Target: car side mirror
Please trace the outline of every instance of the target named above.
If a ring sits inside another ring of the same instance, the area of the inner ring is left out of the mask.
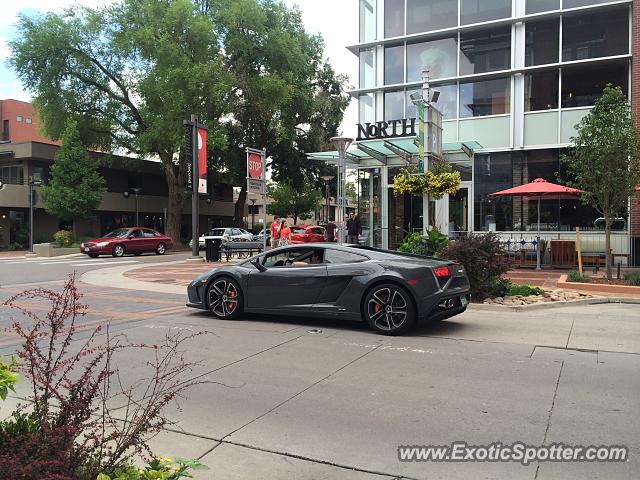
[[[133,235],[129,235],[128,238],[129,239],[134,239],[135,237],[135,235],[131,234]]]
[[[267,269],[261,262],[259,257],[255,257],[251,262],[260,272],[263,272],[267,270]]]

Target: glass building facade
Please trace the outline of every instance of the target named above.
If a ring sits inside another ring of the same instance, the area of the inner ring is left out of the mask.
[[[575,126],[590,109],[607,84],[618,86],[629,95],[631,88],[632,26],[631,1],[565,0],[360,0],[360,43],[348,48],[360,58],[359,88],[351,92],[359,101],[359,123],[417,117],[410,95],[422,88],[422,69],[428,69],[430,86],[441,93],[436,105],[443,114],[443,143],[473,142],[477,145],[468,162],[455,165],[464,172],[462,190],[455,198],[442,200],[431,206],[393,197],[391,189],[393,180],[391,168],[383,166],[373,170],[359,169],[359,182],[367,193],[367,212],[377,203],[377,215],[371,225],[380,246],[393,247],[400,230],[424,228],[422,210],[434,208],[433,220],[441,230],[466,231],[530,232],[536,225],[536,205],[524,199],[491,199],[490,193],[522,184],[539,177],[556,182],[563,174],[559,159],[575,132]],[[542,203],[541,228],[547,232],[570,232],[577,226],[588,232],[599,228],[597,212],[572,200],[555,200]],[[623,222],[619,226],[624,232],[627,224]]]

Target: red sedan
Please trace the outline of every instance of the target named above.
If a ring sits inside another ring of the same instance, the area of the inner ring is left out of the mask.
[[[325,242],[325,228],[318,226],[291,226],[291,242],[294,244],[314,242]]]
[[[172,239],[152,229],[135,227],[133,228],[124,228],[116,229],[103,237],[81,243],[80,252],[86,254],[91,258],[95,258],[102,254],[109,254],[115,257],[120,257],[130,253],[138,256],[144,252],[154,252],[158,255],[163,255],[168,249],[172,248]]]

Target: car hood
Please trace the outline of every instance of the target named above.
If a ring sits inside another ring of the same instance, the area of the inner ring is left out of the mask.
[[[111,242],[125,239],[123,238],[116,238],[108,237],[110,238],[100,237],[102,238],[98,238],[84,241],[85,242],[81,242],[85,244],[88,243],[94,243],[107,242]]]

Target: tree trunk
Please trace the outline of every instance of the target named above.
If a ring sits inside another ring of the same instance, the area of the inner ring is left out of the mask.
[[[245,210],[246,200],[247,196],[246,185],[245,181],[242,186],[239,194],[238,199],[234,207],[234,226],[239,227],[243,227],[243,221]]]
[[[181,243],[181,234],[182,218],[184,202],[184,186],[182,181],[182,177],[176,170],[176,168],[171,161],[167,162],[163,160],[165,173],[168,190],[167,219],[167,224],[165,227],[165,234],[171,238],[175,244]]]
[[[610,214],[606,214],[605,217],[605,242],[606,264],[606,275],[608,280],[612,280],[611,250],[611,240],[610,236],[611,232],[611,226],[612,220]]]
[[[74,218],[72,221],[72,231],[73,241],[76,242],[78,241],[77,224],[77,220]]]

